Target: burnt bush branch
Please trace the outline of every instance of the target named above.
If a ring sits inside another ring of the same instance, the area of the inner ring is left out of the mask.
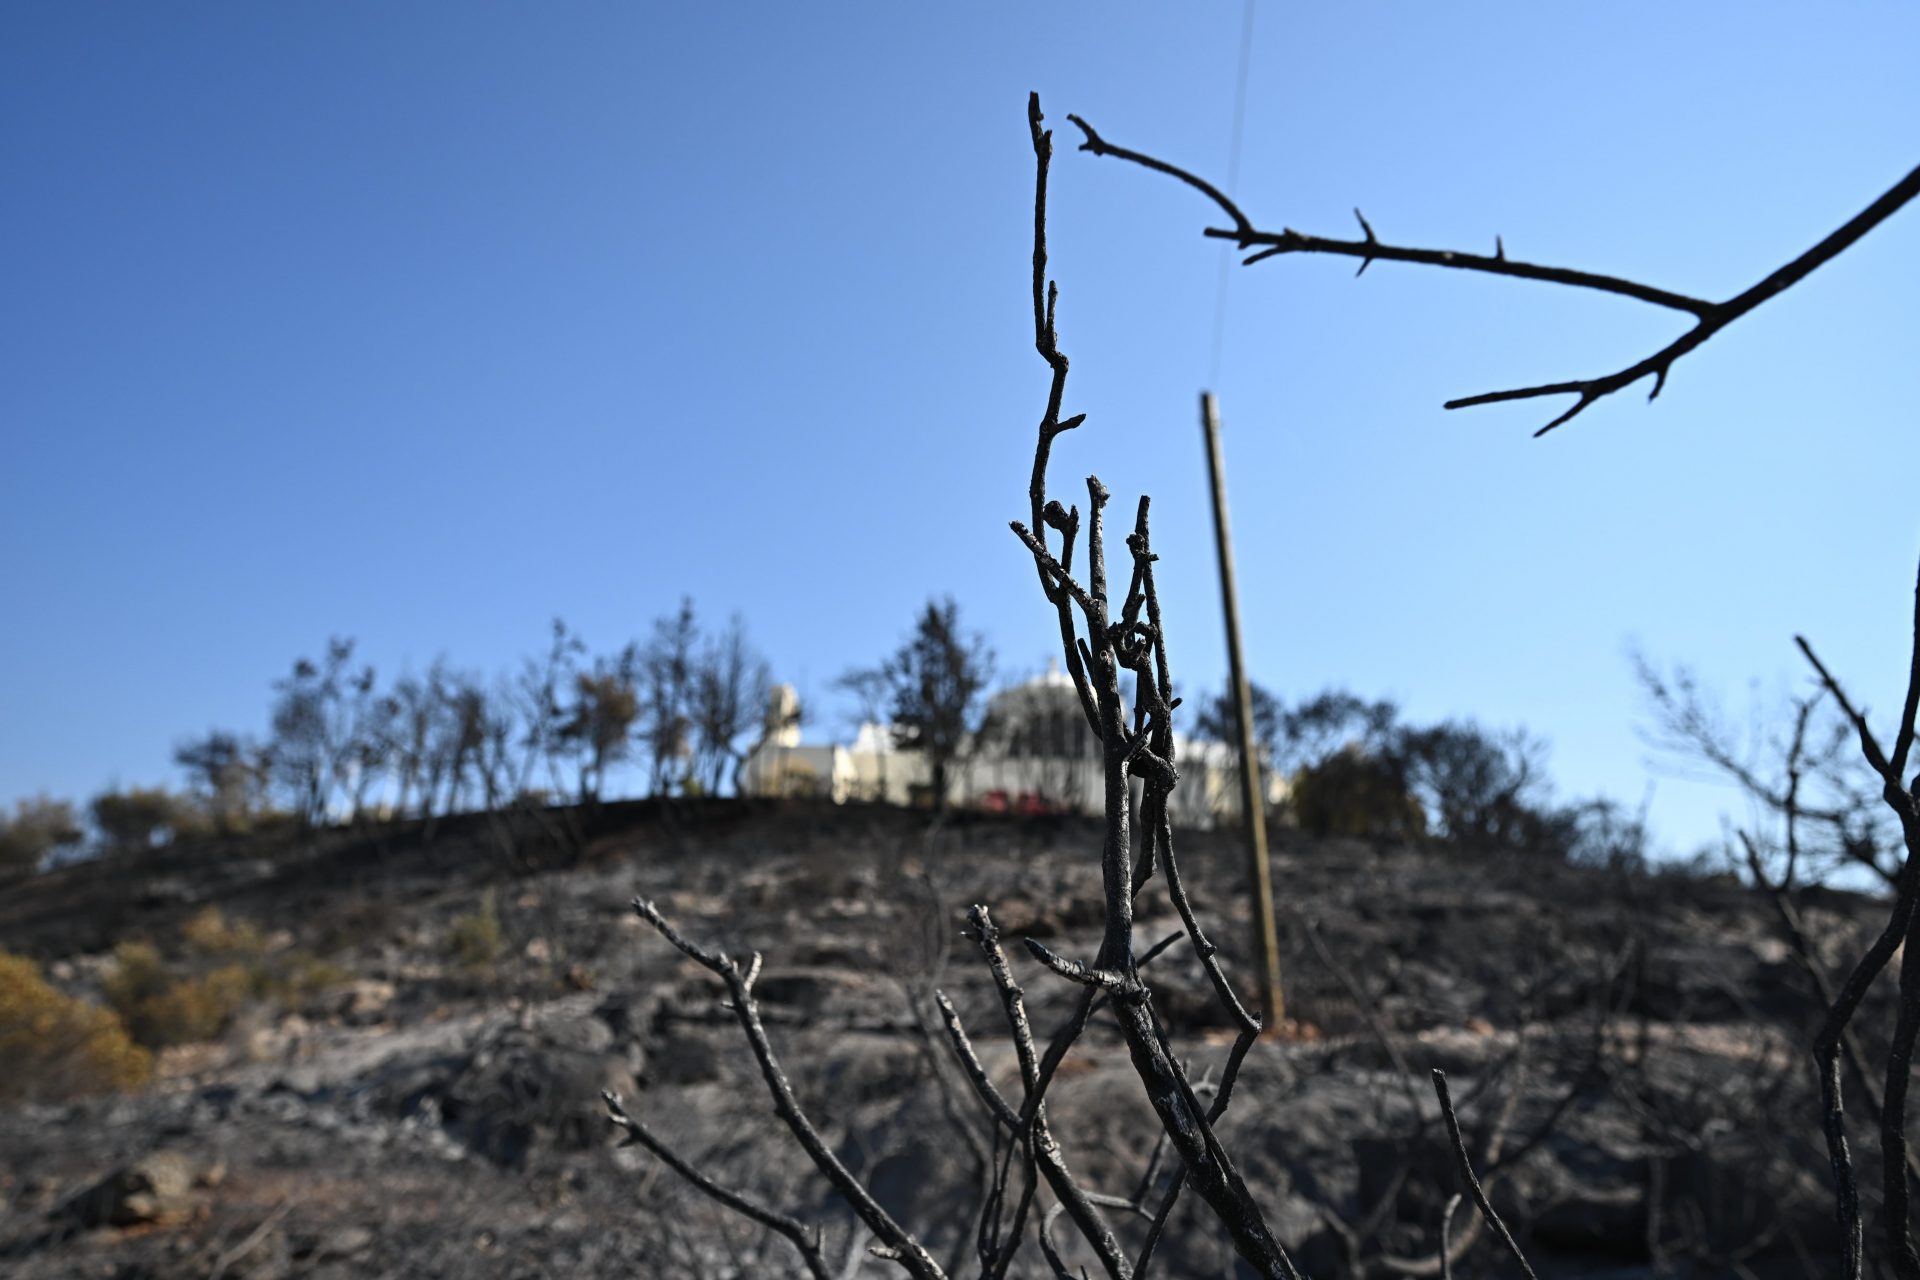
[[[1472,1197],[1484,1220],[1491,1226],[1530,1280],[1537,1280],[1534,1271],[1504,1222],[1498,1215],[1473,1169],[1471,1160],[1450,1095],[1445,1074],[1436,1068],[1432,1073],[1432,1081],[1446,1127],[1461,1182]],[[1442,1259],[1448,1252],[1443,1242]]]
[[[1864,1236],[1858,1187],[1847,1138],[1840,1063],[1848,1027],[1872,984],[1898,950],[1905,949],[1898,977],[1899,1009],[1888,1055],[1880,1119],[1886,1246],[1901,1280],[1920,1280],[1920,1255],[1912,1239],[1908,1140],[1904,1121],[1915,1040],[1920,1037],[1920,919],[1915,910],[1920,888],[1920,786],[1902,780],[1915,737],[1916,707],[1920,707],[1920,589],[1917,585],[1908,684],[1891,748],[1883,747],[1864,715],[1803,636],[1795,642],[1856,732],[1862,756],[1882,783],[1882,799],[1899,820],[1907,853],[1898,875],[1887,924],[1857,961],[1832,1002],[1813,1044],[1824,1113],[1823,1124],[1835,1186],[1836,1209],[1844,1237],[1846,1275],[1855,1280],[1862,1274]]]
[[[1145,876],[1136,876],[1132,852],[1129,777],[1140,776],[1146,785],[1142,813],[1154,815],[1148,856],[1170,867],[1171,835],[1162,833],[1166,800],[1179,776],[1172,756],[1170,676],[1152,571],[1144,500],[1128,545],[1134,559],[1120,621],[1111,617],[1104,511],[1110,494],[1096,477],[1089,477],[1085,581],[1080,583],[1046,547],[1038,531],[1048,504],[1046,485],[1052,442],[1059,433],[1067,367],[1056,340],[1057,286],[1045,276],[1045,193],[1053,143],[1034,94],[1029,100],[1029,126],[1036,162],[1034,310],[1037,348],[1051,371],[1047,407],[1039,428],[1030,497],[1034,529],[1013,522],[1014,531],[1033,558],[1043,591],[1060,616],[1064,652],[1100,740],[1103,759],[1106,831],[1101,861],[1105,908],[1102,942],[1091,964],[1060,957],[1030,941],[1035,956],[1062,977],[1105,991],[1147,1097],[1195,1189],[1219,1218],[1241,1256],[1261,1275],[1298,1280],[1290,1259],[1270,1230],[1154,1017],[1149,986],[1141,980],[1133,950],[1133,898]],[[1133,675],[1133,721],[1131,729],[1121,683]],[[1068,602],[1078,605],[1086,633],[1078,634]],[[1229,1090],[1223,1088],[1214,1105],[1220,1107]],[[1149,625],[1136,626],[1143,609]]]
[[[625,1111],[621,1096],[611,1091],[603,1091],[602,1095],[610,1121],[627,1134],[629,1141],[644,1148],[703,1193],[724,1207],[781,1235],[792,1242],[814,1280],[833,1280],[823,1252],[821,1229],[763,1205],[746,1196],[721,1186],[679,1155],[643,1124]]]
[[[801,1108],[766,1033],[752,989],[761,967],[757,952],[745,969],[726,954],[703,948],[680,935],[649,900],[635,898],[631,908],[675,948],[723,981],[728,991],[730,1008],[752,1051],[773,1102],[775,1112],[816,1167],[901,1267],[919,1280],[943,1280],[944,1273],[926,1249],[881,1206],[832,1151]]]
[[[1309,235],[1285,227],[1277,232],[1258,229],[1234,202],[1209,183],[1181,167],[1108,142],[1080,117],[1068,116],[1085,134],[1080,150],[1127,161],[1177,179],[1208,197],[1234,223],[1230,228],[1206,227],[1205,236],[1232,241],[1241,250],[1252,250],[1243,265],[1295,252],[1360,258],[1359,275],[1376,259],[1465,270],[1606,292],[1692,315],[1695,325],[1648,357],[1603,375],[1478,394],[1446,401],[1446,409],[1563,395],[1575,396],[1574,404],[1534,433],[1541,436],[1569,421],[1597,401],[1650,376],[1655,380],[1648,399],[1657,398],[1674,364],[1728,326],[1832,260],[1920,194],[1920,166],[1911,171],[1845,223],[1798,256],[1732,297],[1717,301],[1693,297],[1622,277],[1511,259],[1497,236],[1495,255],[1393,245],[1380,240],[1366,219],[1355,211],[1364,236],[1356,241]]]

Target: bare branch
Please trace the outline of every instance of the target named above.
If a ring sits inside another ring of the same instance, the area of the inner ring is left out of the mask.
[[[1040,1068],[1021,989],[1014,981],[999,942],[999,934],[986,907],[977,905],[968,913],[972,934],[988,964],[1010,1026],[1027,1096],[1033,1101],[1029,1119],[1024,1125],[1002,1097],[997,1107],[989,1100],[989,1108],[1013,1129],[1075,1225],[1094,1250],[1108,1274],[1118,1280],[1125,1280],[1132,1272],[1112,1230],[1090,1196],[1074,1180],[1061,1149],[1048,1124],[1044,1107],[1037,1099],[1041,1083]],[[942,1000],[943,1014],[949,1008]]]
[[[1454,1215],[1462,1200],[1462,1194],[1457,1192],[1450,1196],[1443,1209],[1440,1224],[1440,1246],[1439,1255],[1442,1280],[1452,1280],[1451,1224]]]
[[[882,1207],[831,1150],[800,1107],[767,1035],[748,981],[748,971],[742,969],[726,955],[696,945],[678,933],[650,901],[635,898],[632,909],[681,952],[723,980],[731,997],[731,1010],[746,1036],[778,1115],[816,1167],[882,1243],[891,1250],[902,1267],[920,1280],[943,1280],[945,1274],[925,1248]]]
[[[1433,1069],[1432,1080],[1455,1156],[1457,1171],[1484,1218],[1494,1229],[1530,1280],[1537,1280],[1536,1275],[1505,1224],[1496,1213],[1473,1169],[1450,1096],[1444,1071]]]
[[[1096,478],[1089,477],[1086,589],[1087,636],[1064,645],[1070,662],[1084,666],[1102,744],[1106,830],[1101,857],[1105,922],[1100,949],[1091,967],[1056,957],[1044,947],[1034,948],[1036,956],[1065,978],[1103,988],[1114,994],[1113,1008],[1135,1070],[1191,1181],[1218,1217],[1240,1255],[1264,1277],[1298,1280],[1297,1273],[1214,1132],[1177,1059],[1168,1051],[1153,1017],[1146,985],[1139,980],[1132,945],[1134,883],[1128,770],[1146,754],[1131,750],[1120,689],[1122,665],[1116,651],[1108,605],[1103,509],[1108,494]],[[1037,97],[1029,100],[1029,127],[1034,138],[1039,192],[1036,198],[1036,263],[1042,262],[1045,181],[1052,145],[1043,131]],[[1035,309],[1045,339],[1040,348],[1054,375],[1045,424],[1058,414],[1052,393],[1060,386],[1061,366],[1048,352],[1052,304]],[[1037,536],[1026,534],[1050,602],[1059,608],[1059,599],[1048,579],[1067,576],[1048,568]],[[1163,635],[1152,599],[1144,599],[1153,633]],[[1044,457],[1036,457],[1037,491],[1044,491]],[[1168,766],[1163,776],[1172,781],[1171,754],[1155,753]],[[1040,450],[1051,442],[1043,426]],[[1091,985],[1081,1009],[1091,1006]]]
[[[1084,422],[1084,415],[1060,419],[1069,362],[1058,346],[1056,331],[1057,288],[1047,277],[1046,215],[1048,175],[1052,151],[1052,131],[1044,129],[1038,94],[1031,93],[1028,104],[1029,131],[1036,162],[1035,208],[1032,265],[1032,293],[1036,349],[1049,366],[1051,376],[1046,409],[1040,423],[1029,489],[1032,530],[1044,551],[1045,531],[1050,525],[1062,532],[1062,577],[1069,576],[1078,511],[1067,512],[1047,500],[1046,477],[1054,439]],[[1062,590],[1049,582],[1046,567],[1036,564],[1042,590],[1056,609],[1067,668],[1076,688],[1084,716],[1097,736],[1101,729],[1088,676],[1077,649],[1072,615]]]
[[[1855,216],[1799,256],[1733,297],[1715,303],[1621,277],[1519,261],[1506,256],[1503,242],[1496,239],[1496,255],[1395,246],[1380,241],[1356,209],[1365,237],[1357,241],[1305,235],[1289,228],[1278,232],[1258,231],[1236,205],[1206,181],[1177,166],[1107,142],[1082,120],[1069,116],[1086,134],[1081,150],[1122,159],[1181,180],[1210,198],[1233,222],[1233,228],[1206,228],[1206,236],[1230,240],[1243,249],[1260,248],[1246,259],[1246,265],[1287,253],[1319,253],[1361,258],[1361,272],[1376,259],[1473,271],[1607,292],[1693,315],[1695,326],[1648,357],[1608,374],[1480,394],[1446,401],[1447,409],[1558,395],[1574,395],[1574,404],[1535,433],[1541,436],[1572,419],[1597,401],[1651,375],[1655,380],[1649,399],[1657,398],[1674,363],[1737,320],[1795,284],[1852,245],[1920,194],[1920,167],[1916,167]]]
[[[1912,646],[1906,695],[1904,699],[1901,720],[1895,736],[1890,765],[1896,777],[1903,776],[1916,731],[1916,717],[1920,715],[1920,578],[1916,579]]]
[[[1334,958],[1321,937],[1317,923],[1310,918],[1301,917],[1302,931],[1315,955],[1334,977],[1353,1002],[1360,1017],[1388,1057],[1404,1086],[1416,1117],[1420,1114],[1419,1097],[1414,1081],[1412,1068],[1382,1020],[1375,1002]]]
[[[1026,938],[1025,944],[1034,957],[1057,975],[1070,981],[1098,989],[1121,1000],[1138,1001],[1144,997],[1144,987],[1135,979],[1130,979],[1120,972],[1089,965],[1077,960],[1059,955],[1034,938]]]
[[[1279,233],[1255,232],[1244,238],[1224,229],[1210,228],[1203,233],[1209,237],[1232,239],[1242,247],[1266,246],[1245,260],[1244,266],[1287,253],[1315,253],[1362,258],[1362,269],[1376,259],[1481,272],[1612,293],[1703,318],[1714,312],[1715,303],[1620,277],[1508,258],[1502,250],[1491,256],[1461,251],[1417,248],[1387,244],[1371,234],[1363,217],[1360,221],[1369,234],[1361,241],[1307,235],[1286,227]]]
[[[720,1186],[681,1157],[641,1123],[625,1111],[620,1096],[612,1091],[603,1091],[602,1096],[611,1122],[626,1132],[631,1141],[645,1148],[696,1188],[723,1206],[783,1236],[792,1243],[815,1280],[831,1280],[831,1274],[822,1251],[820,1229],[805,1224],[795,1218],[762,1205],[741,1194]]]
[[[1887,788],[1897,792],[1901,790],[1901,780],[1860,710],[1856,708],[1844,689],[1816,654],[1803,636],[1795,636],[1795,642],[1814,669],[1822,684],[1833,697],[1857,732],[1863,755]]]
[[[1021,521],[1010,521],[1011,529],[1032,554],[1043,575],[1058,588],[1065,591],[1090,619],[1098,614],[1096,599],[1074,579],[1069,571],[1045,549],[1038,536],[1029,530]]]
[[[1205,194],[1235,223],[1235,230],[1228,234],[1244,246],[1251,242],[1249,238],[1258,234],[1234,202],[1210,183],[1183,169],[1150,156],[1108,143],[1083,119],[1070,112],[1067,118],[1081,130],[1086,137],[1079,149],[1101,156],[1113,156],[1171,176]]]
[[[970,1082],[989,1112],[1010,1131],[1017,1133],[1021,1127],[1019,1117],[994,1083],[977,1054],[955,1008],[944,992],[937,992],[935,997],[951,1042]]]

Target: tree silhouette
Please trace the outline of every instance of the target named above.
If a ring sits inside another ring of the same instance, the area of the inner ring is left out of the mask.
[[[895,745],[923,752],[929,767],[934,810],[944,812],[948,802],[949,772],[973,731],[978,703],[994,672],[995,656],[982,635],[963,631],[956,602],[950,599],[928,602],[908,640],[878,668],[886,683]]]

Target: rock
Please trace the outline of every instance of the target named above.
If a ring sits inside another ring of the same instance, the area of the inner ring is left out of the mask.
[[[153,1222],[180,1215],[187,1207],[197,1172],[188,1157],[178,1151],[155,1151],[109,1173],[58,1208],[56,1214],[89,1229],[105,1226],[124,1227]]]
[[[311,1255],[317,1261],[354,1258],[367,1252],[372,1248],[375,1238],[371,1230],[363,1227],[350,1225],[335,1228],[323,1234],[314,1242]]]
[[[788,1005],[808,1015],[819,1014],[836,990],[836,975],[815,970],[768,969],[760,978],[754,987],[754,994],[762,1005]]]
[[[538,1013],[528,1020],[527,1027],[545,1044],[558,1048],[588,1053],[606,1053],[612,1050],[615,1040],[613,1029],[601,1018],[569,1013]]]
[[[727,1060],[736,1050],[738,1032],[726,1027],[714,1027],[672,1021],[667,1023],[647,1042],[645,1058],[649,1083],[668,1085],[696,1084],[722,1079]]]
[[[562,1150],[584,1150],[603,1141],[607,1129],[600,1099],[601,1090],[631,1091],[634,1082],[625,1070],[625,1056],[615,1051],[612,1031],[604,1022],[590,1016],[549,1014],[528,1019],[527,1025],[506,1025],[483,1038],[446,1089],[440,1111],[448,1127],[465,1145],[504,1167],[522,1168],[535,1146],[549,1146]]]
[[[336,993],[332,1001],[332,1013],[351,1024],[360,1025],[379,1020],[395,999],[397,992],[393,983],[375,979],[356,979]]]

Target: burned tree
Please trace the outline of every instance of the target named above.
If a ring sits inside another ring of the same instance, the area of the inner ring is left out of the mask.
[[[991,975],[1019,1065],[1019,1094],[1013,1097],[994,1083],[951,1001],[940,999],[947,1037],[993,1133],[995,1154],[979,1208],[975,1247],[982,1277],[1004,1277],[1029,1238],[1036,1240],[1053,1275],[1070,1275],[1054,1233],[1064,1216],[1111,1280],[1126,1280],[1148,1271],[1174,1209],[1188,1186],[1203,1200],[1240,1257],[1261,1277],[1299,1280],[1299,1273],[1215,1129],[1233,1099],[1235,1081],[1263,1027],[1230,983],[1180,878],[1168,802],[1179,780],[1172,719],[1176,706],[1145,497],[1110,562],[1106,487],[1089,476],[1087,512],[1049,497],[1048,471],[1055,442],[1085,419],[1062,414],[1068,364],[1056,338],[1057,288],[1047,275],[1046,198],[1052,147],[1035,95],[1028,104],[1036,171],[1032,301],[1036,348],[1051,372],[1045,408],[1038,427],[1026,521],[1012,521],[1052,612],[1080,710],[1099,745],[1106,822],[1100,857],[1104,921],[1100,943],[1091,958],[1062,955],[1029,937],[1025,947],[1041,967],[1079,993],[1066,1020],[1044,1042],[1036,1032],[991,915],[983,905],[971,909],[967,929]],[[1068,1053],[1102,1010],[1115,1022],[1162,1133],[1161,1143],[1134,1197],[1098,1193],[1077,1178],[1047,1116],[1046,1095]],[[781,1123],[874,1240],[872,1251],[922,1280],[947,1274],[910,1227],[892,1216],[842,1162],[797,1099],[761,1017],[753,988],[763,968],[757,952],[744,963],[683,937],[651,902],[636,899],[633,910],[674,948],[721,980]],[[1236,1035],[1211,1079],[1197,1082],[1158,1018],[1145,969],[1157,955],[1183,940],[1191,949]],[[610,1120],[716,1202],[787,1238],[815,1277],[829,1275],[821,1229],[719,1183],[677,1154],[615,1095],[607,1095]],[[1150,948],[1135,944],[1135,902],[1157,873],[1182,928]],[[1433,1080],[1465,1185],[1504,1243],[1513,1245],[1473,1175],[1444,1079]],[[1140,782],[1138,858],[1130,789]],[[1043,1181],[1055,1203],[1042,1209],[1036,1195]],[[1133,1225],[1131,1248],[1114,1223]],[[1158,1151],[1173,1152],[1163,1172]]]
[[[1858,766],[1856,732],[1823,685],[1791,697],[1783,708],[1754,708],[1755,726],[1742,735],[1692,670],[1681,664],[1664,671],[1637,653],[1634,669],[1654,720],[1646,735],[1650,744],[1681,769],[1732,784],[1750,803],[1761,822],[1742,825],[1734,832],[1757,883],[1786,891],[1851,870],[1864,870],[1886,887],[1897,888],[1902,860],[1897,824],[1887,812],[1876,785],[1867,785]]]
[[[1907,1099],[1916,1040],[1920,1038],[1920,920],[1915,911],[1920,896],[1920,774],[1906,780],[1920,708],[1920,584],[1916,585],[1912,657],[1901,712],[1892,739],[1883,745],[1864,714],[1802,636],[1795,642],[1855,733],[1863,759],[1881,784],[1881,798],[1898,822],[1906,851],[1895,884],[1895,896],[1886,925],[1855,964],[1835,996],[1813,1044],[1824,1108],[1824,1128],[1835,1181],[1837,1209],[1845,1235],[1846,1275],[1852,1280],[1861,1276],[1864,1236],[1858,1189],[1847,1139],[1840,1062],[1850,1024],[1873,983],[1899,949],[1903,953],[1898,975],[1899,1011],[1887,1053],[1884,1088],[1879,1101],[1885,1247],[1900,1280],[1920,1280],[1920,1258],[1911,1231],[1910,1154],[1906,1126]]]
[[[737,791],[737,773],[746,758],[739,741],[763,721],[769,699],[770,666],[749,641],[744,620],[736,613],[723,631],[709,641],[695,669],[691,705],[695,755],[700,785],[707,795],[719,794],[732,766]]]
[[[991,913],[976,906],[967,927],[992,977],[1019,1068],[1017,1095],[994,1084],[951,1002],[941,1002],[948,1039],[993,1133],[994,1156],[979,1208],[975,1247],[982,1277],[1003,1278],[1031,1236],[1055,1276],[1071,1275],[1053,1232],[1064,1216],[1107,1277],[1135,1277],[1149,1270],[1174,1208],[1190,1184],[1244,1263],[1258,1275],[1298,1280],[1296,1267],[1215,1131],[1262,1026],[1241,1000],[1200,924],[1181,877],[1167,803],[1180,779],[1172,727],[1173,685],[1145,497],[1120,540],[1109,538],[1108,489],[1089,476],[1086,511],[1049,494],[1049,467],[1057,440],[1085,421],[1064,411],[1068,361],[1056,341],[1057,288],[1047,275],[1047,182],[1053,144],[1034,98],[1028,108],[1036,171],[1031,300],[1035,345],[1051,376],[1031,469],[1026,519],[1013,522],[1053,616],[1076,703],[1099,748],[1104,794],[1101,939],[1091,956],[1067,956],[1028,938],[1027,950],[1053,977],[1078,989],[1071,1013],[1047,1040],[1036,1034]],[[1815,1046],[1849,1280],[1861,1276],[1863,1223],[1841,1101],[1840,1052],[1868,989],[1904,943],[1898,1017],[1875,1110],[1881,1128],[1887,1247],[1902,1280],[1920,1280],[1920,1259],[1909,1230],[1912,1161],[1905,1132],[1907,1082],[1920,1025],[1920,781],[1904,783],[1920,699],[1920,599],[1916,605],[1914,665],[1899,727],[1887,748],[1803,641],[1827,694],[1852,728],[1907,845],[1889,922],[1833,996]],[[1346,241],[1258,229],[1225,194],[1192,172],[1109,143],[1076,116],[1084,149],[1174,177],[1206,195],[1233,223],[1205,234],[1237,243],[1251,263],[1287,253],[1322,253],[1463,269],[1611,293],[1690,315],[1693,327],[1649,357],[1610,374],[1455,399],[1447,408],[1567,394],[1574,404],[1540,430],[1552,431],[1604,397],[1651,376],[1656,396],[1676,361],[1826,263],[1920,193],[1918,168],[1812,248],[1732,298],[1715,302],[1616,277],[1508,259],[1500,242],[1491,256],[1388,245],[1360,218],[1364,239]],[[1046,1112],[1047,1091],[1096,1013],[1105,1011],[1118,1030],[1155,1117],[1171,1171],[1163,1180],[1158,1155],[1132,1198],[1096,1192],[1075,1176]],[[945,1275],[923,1242],[882,1207],[834,1153],[797,1102],[763,1025],[753,993],[761,958],[743,964],[682,937],[651,903],[635,900],[636,913],[679,951],[721,979],[782,1122],[876,1242],[873,1251],[918,1278]],[[1417,778],[1444,827],[1483,836],[1525,808],[1532,776],[1527,754],[1450,730],[1428,744],[1433,767]],[[1189,945],[1234,1036],[1212,1079],[1196,1081],[1157,1017],[1146,966],[1177,942]],[[1475,1226],[1453,1224],[1464,1203],[1532,1276],[1475,1170],[1443,1076],[1432,1078],[1460,1193],[1444,1206],[1434,1257],[1393,1262],[1399,1274],[1446,1275]],[[815,1276],[828,1274],[820,1229],[718,1184],[675,1153],[609,1094],[611,1119],[720,1204],[786,1237]],[[1182,930],[1148,949],[1135,946],[1135,902],[1158,873]],[[1482,1152],[1493,1177],[1544,1138],[1544,1128],[1503,1156]],[[1327,721],[1372,720],[1361,707],[1327,706]],[[1353,1257],[1370,1226],[1344,1224]],[[1369,728],[1387,737],[1391,713]],[[1573,1097],[1549,1109],[1549,1128]],[[1054,1203],[1039,1206],[1042,1182]]]

